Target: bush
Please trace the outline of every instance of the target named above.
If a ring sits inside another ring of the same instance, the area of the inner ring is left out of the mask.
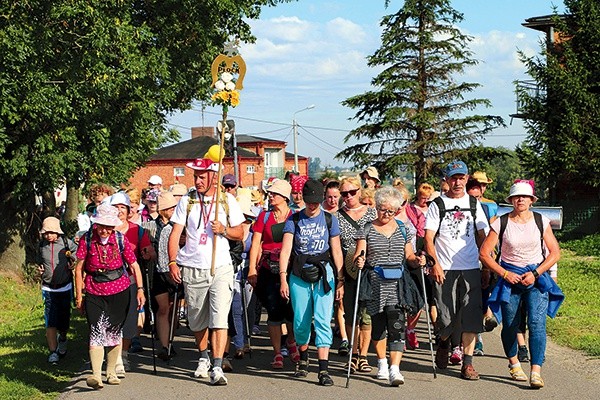
[[[561,243],[561,248],[567,249],[572,251],[576,253],[580,256],[595,256],[600,254],[600,234],[595,234],[586,236],[581,239],[567,241]]]

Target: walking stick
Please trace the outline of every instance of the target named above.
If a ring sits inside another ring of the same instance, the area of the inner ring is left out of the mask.
[[[251,332],[249,329],[248,313],[247,309],[248,305],[246,302],[246,295],[245,286],[246,282],[244,278],[244,273],[242,268],[240,280],[241,291],[242,303],[244,314],[245,335],[248,342],[249,350],[249,355],[251,359],[252,357],[251,336]]]
[[[220,133],[219,156],[219,167],[217,175],[217,189],[214,196],[215,196],[214,200],[216,207],[214,221],[218,221],[218,216],[219,214],[218,209],[220,200],[221,190],[221,184],[223,169],[222,161],[224,157],[224,150],[225,130],[227,127],[227,108],[225,105],[223,108],[223,115],[222,128]],[[212,254],[211,263],[211,267],[210,272],[212,277],[216,276],[215,275],[215,264],[216,260],[217,238],[213,231]],[[227,201],[227,198],[224,199]]]
[[[430,318],[429,307],[427,301],[427,297],[425,284],[425,280],[424,267],[420,267],[422,282],[424,299],[427,322],[427,327],[429,340],[429,344],[431,356],[432,366],[434,379],[438,378],[437,377],[434,356],[432,335],[431,330],[431,323]],[[424,254],[423,252],[420,254]]]
[[[358,307],[360,288],[362,268],[358,270],[357,281],[357,285],[355,299],[353,318],[352,327],[352,332],[351,336],[350,349],[348,363],[347,376],[346,383],[345,387],[348,388],[349,386],[350,377],[351,373],[351,369],[352,351],[354,347],[354,343],[356,328],[355,330],[358,311]],[[364,256],[364,250],[360,253],[359,257]]]
[[[157,373],[156,366],[155,343],[155,320],[151,302],[151,298],[150,275],[152,271],[150,267],[146,267],[146,288],[148,296],[147,297],[147,306],[149,309],[150,319],[150,323],[152,346],[153,372],[155,376]]]
[[[169,340],[168,345],[167,354],[169,361],[171,358],[174,335],[174,329],[176,318],[178,311],[178,299],[179,285],[176,285],[175,290],[172,311],[171,322],[169,330]]]

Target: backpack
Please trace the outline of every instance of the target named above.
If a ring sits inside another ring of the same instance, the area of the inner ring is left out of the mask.
[[[187,221],[192,208],[196,204],[200,204],[200,200],[196,190],[191,190],[188,195],[188,202],[186,212],[186,227],[187,225]],[[226,227],[230,226],[229,219],[229,206],[226,194],[223,191],[219,197],[219,202],[223,207],[225,211],[226,215]],[[218,214],[218,209],[214,211]]]
[[[332,214],[324,210],[320,210],[324,213],[329,234],[330,234],[331,229],[332,225]],[[300,212],[294,212],[292,215],[292,220],[294,224],[295,231],[297,230],[300,216]],[[266,214],[269,212],[265,213]],[[265,220],[266,222],[266,217]]]
[[[544,260],[546,255],[543,236],[544,232],[542,216],[539,212],[532,211],[534,216],[534,220],[537,227],[540,233],[540,242],[542,254]],[[498,235],[498,248],[497,261],[501,260],[500,259],[500,251],[502,246],[503,236],[505,232],[507,225],[509,217],[509,213],[505,213],[500,218],[500,229]]]
[[[406,226],[401,220],[395,219],[397,223],[403,237],[405,241],[406,244],[407,242],[407,233]],[[372,227],[372,221],[366,223],[363,229],[365,233],[366,234],[365,239],[366,240],[368,236],[368,230],[369,232],[371,225]]]
[[[443,219],[448,211],[470,211],[473,218],[474,232],[477,232],[476,223],[477,204],[478,200],[473,196],[469,195],[469,208],[465,209],[466,208],[459,208],[456,205],[454,209],[448,210],[446,209],[444,201],[441,197],[437,197],[432,201],[438,206],[439,212],[439,218],[440,226]],[[439,236],[439,226],[435,236]]]

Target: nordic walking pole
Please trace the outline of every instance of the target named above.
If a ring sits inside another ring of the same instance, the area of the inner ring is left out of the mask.
[[[155,321],[154,314],[151,303],[151,293],[150,280],[151,268],[147,266],[146,271],[146,278],[147,302],[147,306],[149,309],[150,319],[150,323],[152,346],[153,372],[155,376],[157,373],[156,366],[155,343]]]
[[[352,327],[352,332],[351,336],[350,349],[348,363],[347,376],[346,383],[345,387],[348,388],[350,379],[352,362],[351,364],[352,354],[354,346],[354,342],[356,329],[355,330],[358,311],[358,307],[360,287],[362,268],[358,269],[357,284],[355,299],[353,318]],[[360,253],[359,257],[364,256],[364,250]]]
[[[176,320],[176,316],[178,312],[178,299],[179,285],[176,285],[174,296],[172,312],[171,321],[169,332],[169,342],[167,351],[167,355],[169,360],[171,359],[172,349],[173,345],[175,320]]]
[[[431,324],[430,318],[429,307],[427,301],[427,297],[425,284],[425,280],[424,267],[420,267],[422,282],[425,307],[425,312],[427,320],[427,326],[429,341],[429,345],[430,349],[433,372],[434,379],[438,378],[437,377],[434,356],[433,345],[432,341]],[[425,252],[421,252],[422,256]]]
[[[246,302],[246,294],[245,287],[246,281],[244,278],[244,273],[242,268],[240,280],[241,292],[242,303],[244,315],[245,333],[246,338],[248,341],[249,351],[249,355],[252,359],[251,335],[249,328],[248,313],[247,309],[248,305]]]

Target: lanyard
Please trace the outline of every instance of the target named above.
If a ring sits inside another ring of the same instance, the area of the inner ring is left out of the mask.
[[[213,208],[215,202],[214,200],[214,196],[211,197],[211,200],[210,207],[206,213],[206,209],[204,200],[204,196],[202,194],[200,203],[201,209],[201,213],[202,221],[204,224],[204,233],[206,233],[206,230],[209,223],[209,218]],[[201,222],[199,221],[198,227],[199,227]]]

